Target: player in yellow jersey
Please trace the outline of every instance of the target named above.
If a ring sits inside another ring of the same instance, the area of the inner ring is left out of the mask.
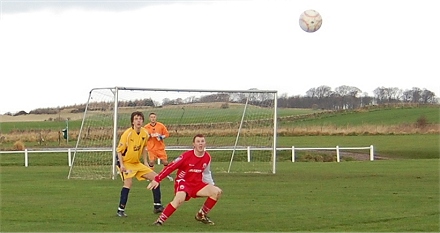
[[[144,116],[142,112],[136,111],[131,114],[131,127],[124,131],[124,132],[121,136],[117,149],[117,164],[121,177],[123,181],[123,185],[120,196],[120,200],[117,212],[117,216],[122,217],[126,217],[125,210],[128,198],[128,195],[132,185],[132,180],[134,177],[140,180],[153,180],[157,174],[149,167],[147,157],[147,141],[149,137],[147,130],[143,127],[144,123]],[[163,208],[161,202],[161,192],[160,187],[152,190],[153,194],[155,213],[159,213],[163,211]],[[143,163],[141,163],[141,158],[142,156]]]

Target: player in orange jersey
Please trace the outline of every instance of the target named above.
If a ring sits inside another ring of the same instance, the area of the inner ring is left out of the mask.
[[[162,123],[157,121],[157,114],[153,112],[149,114],[149,118],[150,122],[147,124],[145,126],[150,136],[147,143],[149,166],[153,169],[158,158],[161,162],[166,167],[169,163],[167,154],[165,150],[165,144],[164,139],[170,136],[167,127]]]
[[[167,154],[165,148],[165,144],[164,139],[170,136],[166,126],[160,122],[157,121],[157,114],[153,112],[149,114],[149,118],[150,122],[143,127],[147,130],[149,136],[150,136],[147,142],[148,158],[148,162],[151,169],[154,169],[155,164],[158,158],[161,162],[165,168],[169,163]],[[154,213],[159,213],[163,211],[163,206],[159,203],[154,203],[155,208],[153,210]],[[170,181],[173,181],[173,178],[171,176],[167,176]],[[159,200],[161,199],[161,196],[157,196],[156,199]]]

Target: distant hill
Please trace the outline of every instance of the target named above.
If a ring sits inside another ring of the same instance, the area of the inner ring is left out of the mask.
[[[66,108],[58,112],[47,114],[32,114],[34,113],[28,114],[21,114],[13,116],[11,115],[0,115],[0,122],[23,122],[44,121],[53,121],[61,117],[63,121],[67,119],[72,120],[79,120],[83,118],[84,113],[82,112],[74,111],[74,109],[70,108]]]

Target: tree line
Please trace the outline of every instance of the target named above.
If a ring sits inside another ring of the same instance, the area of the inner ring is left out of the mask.
[[[362,91],[356,87],[343,85],[335,88],[334,90],[328,86],[323,85],[315,88],[311,88],[307,91],[305,96],[287,96],[287,94],[282,94],[278,99],[278,106],[285,108],[317,108],[333,110],[344,109],[355,109],[361,107],[375,105],[404,103],[421,104],[438,104],[438,99],[433,91],[426,89],[415,87],[409,90],[403,90],[396,87],[378,87],[373,92],[373,96],[368,95],[368,93]]]
[[[354,109],[366,106],[389,104],[411,103],[412,104],[438,104],[439,100],[433,91],[416,87],[409,90],[403,90],[396,87],[379,87],[374,90],[372,96],[356,87],[343,85],[335,88],[334,90],[328,86],[323,85],[318,87],[310,88],[304,96],[299,95],[289,96],[285,93],[278,96],[277,106],[281,108],[309,108],[331,110],[350,109]],[[258,106],[265,107],[270,106],[273,101],[273,94],[256,92],[251,94],[243,93],[220,93],[210,94],[199,97],[192,96],[184,98],[171,99],[166,97],[160,102],[154,100],[150,98],[122,101],[118,103],[119,107],[142,107],[146,106],[153,107],[158,107],[170,105],[175,105],[197,103],[222,102],[225,103],[233,102],[238,103],[247,103]],[[9,112],[4,115],[46,114],[54,114],[66,108],[73,108],[72,113],[84,112],[87,104],[74,104],[76,105],[53,108],[40,108],[33,110],[28,113],[23,111],[13,114]],[[110,110],[114,105],[107,102],[95,103],[94,108],[88,109],[91,111],[105,111]],[[228,105],[222,105],[224,108]]]
[[[366,106],[376,105],[404,103],[421,104],[438,104],[438,99],[433,91],[428,90],[415,87],[409,90],[404,90],[394,87],[378,87],[373,91],[374,95],[370,97],[367,92],[362,92],[359,88],[345,85],[337,87],[333,90],[328,86],[323,85],[315,88],[310,88],[304,96],[299,95],[289,96],[285,93],[278,96],[277,106],[283,108],[310,108],[331,110],[350,109],[354,109]],[[250,95],[243,93],[219,93],[203,96],[198,98],[194,97],[172,99],[164,98],[161,104],[157,103],[154,104],[163,106],[170,105],[175,105],[193,103],[216,102],[228,102],[245,103],[246,101],[250,104],[265,107],[271,104],[273,97],[268,93],[253,93]]]

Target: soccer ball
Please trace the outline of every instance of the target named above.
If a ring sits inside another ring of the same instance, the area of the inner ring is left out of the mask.
[[[311,9],[305,11],[300,15],[299,22],[300,27],[306,32],[312,33],[317,31],[321,27],[322,23],[322,18],[320,14],[316,11]]]

